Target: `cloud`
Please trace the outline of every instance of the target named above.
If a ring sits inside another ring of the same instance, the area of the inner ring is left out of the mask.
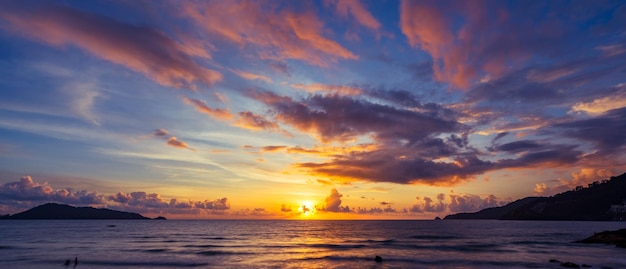
[[[536,183],[534,190],[536,194],[545,196],[552,195],[574,189],[577,187],[585,187],[594,182],[608,179],[612,176],[616,174],[612,169],[604,168],[600,168],[584,167],[572,173],[570,178],[558,178],[555,184],[548,185],[544,182]]]
[[[264,103],[272,108],[276,119],[286,124],[290,125],[303,132],[310,132],[316,135],[323,142],[352,140],[361,135],[371,134],[380,141],[387,139],[397,140],[406,140],[409,144],[435,133],[440,133],[461,130],[463,126],[453,121],[441,118],[428,111],[417,111],[373,103],[365,100],[336,95],[313,95],[301,101],[296,101],[288,97],[279,96],[270,92],[253,91],[248,93],[249,96]]]
[[[23,210],[48,202],[56,202],[66,204],[84,206],[96,206],[141,213],[166,214],[184,214],[215,213],[226,212],[231,208],[227,198],[223,198],[214,200],[196,201],[187,201],[183,202],[176,199],[165,200],[158,193],[134,192],[128,193],[120,192],[110,195],[99,194],[85,190],[80,190],[76,191],[71,188],[55,189],[47,183],[40,183],[36,182],[29,176],[25,176],[16,182],[10,182],[0,186],[0,205],[6,208],[5,212],[16,212]]]
[[[243,71],[234,69],[230,69],[230,71],[243,78],[249,80],[258,80],[263,81],[268,83],[272,83],[273,81],[269,77],[261,75]]]
[[[242,128],[251,130],[256,131],[260,131],[264,130],[271,131],[279,130],[279,125],[276,123],[268,120],[262,116],[249,111],[238,112],[238,117],[234,125]]]
[[[437,195],[437,202],[434,202],[432,198],[428,197],[423,197],[423,203],[420,203],[420,197],[415,197],[418,203],[412,206],[409,211],[414,213],[435,212],[443,212],[448,209],[448,205],[444,203],[445,198],[445,194],[442,193]]]
[[[292,208],[284,204],[281,204],[281,212],[291,212],[293,211]]]
[[[297,147],[291,147],[287,149],[287,152],[291,154],[292,153],[296,153],[296,154],[300,153],[305,154],[318,154],[323,153],[319,150],[313,149],[306,149],[299,146],[295,146]]]
[[[262,147],[261,150],[263,152],[275,152],[283,150],[287,148],[286,146],[264,146],[266,147]]]
[[[299,163],[295,166],[311,171],[315,175],[352,181],[353,180],[376,182],[389,182],[403,184],[419,183],[433,185],[453,185],[471,179],[473,176],[496,168],[498,164],[488,161],[484,161],[472,156],[460,156],[449,162],[435,161],[418,156],[400,155],[391,150],[386,149],[367,152],[359,152],[338,156],[330,161],[322,163]]]
[[[324,67],[341,59],[355,60],[360,58],[338,43],[324,36],[330,29],[325,28],[323,22],[314,14],[313,10],[297,13],[293,11],[289,5],[278,5],[274,3],[267,5],[252,1],[211,1],[209,2],[184,2],[181,15],[191,20],[211,35],[242,46],[256,47],[256,51],[261,58],[281,61],[289,59],[300,60],[315,65]]]
[[[370,29],[375,30],[380,30],[381,24],[378,20],[373,17],[371,13],[367,10],[359,0],[331,0],[330,3],[335,6],[336,12],[343,17],[347,18],[349,16],[353,17],[358,23]]]
[[[99,14],[91,13],[64,6],[48,5],[21,6],[13,5],[3,5],[0,17],[7,22],[11,31],[54,46],[74,45],[102,59],[118,64],[145,75],[162,85],[177,88],[196,89],[198,83],[209,86],[221,80],[222,76],[219,72],[202,67],[195,62],[185,45],[172,39],[162,32],[146,26],[139,26],[119,21]]]
[[[169,138],[167,142],[167,145],[178,148],[187,149],[194,151],[194,149],[189,147],[186,143],[177,139],[178,138],[173,136]]]
[[[71,83],[63,88],[63,92],[67,93],[72,96],[73,99],[71,103],[72,109],[75,113],[84,119],[95,125],[99,126],[100,122],[99,118],[94,111],[94,107],[97,99],[101,97],[101,93],[96,89],[96,83],[79,82]]]
[[[339,212],[350,212],[350,208],[347,206],[341,206],[342,201],[341,200],[342,194],[340,194],[337,190],[333,188],[329,196],[325,198],[325,204],[322,208],[317,208],[318,211]]]
[[[398,213],[398,210],[395,209],[390,206],[386,206],[388,207],[380,208],[382,207],[365,208],[359,207],[353,210],[353,213],[360,214],[389,214]]]
[[[510,201],[499,201],[499,199],[493,195],[488,195],[487,197],[483,198],[477,195],[467,194],[458,195],[450,194],[449,197],[451,201],[448,207],[451,212],[474,212],[486,208],[500,206],[507,204]]]
[[[207,106],[206,102],[197,99],[185,97],[183,97],[183,101],[187,104],[192,105],[196,110],[200,112],[208,115],[216,119],[221,120],[229,120],[233,118],[233,116],[228,109],[215,109]]]
[[[19,206],[21,204],[20,208],[33,206],[46,202],[57,202],[69,204],[88,205],[99,205],[104,204],[105,200],[103,195],[98,194],[95,192],[89,192],[85,190],[76,191],[70,188],[60,189],[55,189],[47,183],[37,183],[29,176],[24,176],[19,181],[6,183],[0,187],[0,204]]]
[[[282,61],[274,61],[269,63],[268,62],[268,67],[272,70],[276,72],[284,75],[288,77],[291,77],[291,70],[287,64],[288,63],[286,63]]]
[[[394,103],[404,98],[406,106],[401,107],[376,103],[363,98],[335,95],[312,95],[299,100],[265,91],[253,90],[247,92],[248,96],[269,106],[276,120],[284,124],[289,125],[302,132],[310,134],[323,143],[338,142],[352,142],[362,137],[374,140],[377,147],[327,154],[331,159],[324,162],[295,163],[295,166],[315,176],[325,177],[340,182],[358,181],[389,182],[404,184],[418,183],[449,186],[472,179],[476,175],[489,171],[507,168],[527,167],[540,165],[550,167],[573,164],[579,161],[583,153],[576,145],[556,145],[541,141],[523,140],[500,144],[496,143],[508,133],[497,135],[488,149],[497,153],[497,159],[485,159],[486,154],[470,145],[469,136],[473,130],[471,126],[459,123],[459,113],[450,110],[434,104],[423,104],[414,96],[404,91],[392,91],[384,94],[381,90],[368,90],[369,95]]]
[[[540,148],[543,146],[535,141],[525,140],[520,140],[522,141],[517,141],[504,144],[495,146],[490,149],[492,151],[501,151],[513,153],[516,153],[529,150]]]
[[[487,2],[460,1],[445,3],[438,1],[416,1],[406,0],[401,2],[400,15],[400,27],[410,46],[420,49],[431,56],[435,80],[446,82],[454,88],[467,89],[480,83],[488,83],[510,72],[527,66],[539,58],[545,63],[561,62],[593,53],[604,52],[603,59],[612,52],[621,57],[623,53],[620,48],[610,46],[615,45],[614,36],[606,32],[621,32],[618,24],[623,23],[623,19],[609,20],[602,26],[603,30],[587,27],[591,19],[588,14],[611,14],[615,11],[613,5],[594,5],[590,3],[578,3],[574,5],[561,5],[555,2],[545,2],[523,7],[517,4],[503,1]],[[549,71],[532,73],[526,78],[538,83],[545,83],[565,79],[574,74],[576,68],[559,68]],[[546,15],[554,12],[565,14],[581,14],[580,10],[591,10],[584,15],[555,17]]]
[[[321,92],[327,92],[331,94],[349,95],[352,96],[359,95],[363,93],[363,91],[357,87],[353,86],[331,85],[327,85],[318,83],[306,84],[296,83],[291,85],[292,87],[305,90],[310,93]]]
[[[608,157],[611,154],[622,151],[626,145],[626,136],[622,135],[626,132],[626,108],[621,108],[608,111],[594,118],[575,120],[551,125],[550,132],[556,132],[561,136],[573,138],[582,141],[591,142],[600,153]]]
[[[176,199],[165,200],[158,193],[135,192],[127,193],[119,192],[115,194],[107,196],[107,200],[110,201],[109,207],[121,210],[131,210],[148,213],[190,214],[198,214],[203,212],[208,213],[222,214],[231,208],[227,198],[223,198],[210,201],[209,200],[201,201],[189,201],[183,202]]]
[[[166,136],[170,133],[167,130],[159,128],[159,129],[154,130],[153,135],[156,136],[163,137],[161,136]]]
[[[597,116],[608,111],[612,110],[626,107],[626,89],[612,94],[609,96],[597,98],[591,101],[587,102],[579,102],[572,106],[570,112],[583,112],[593,116]]]

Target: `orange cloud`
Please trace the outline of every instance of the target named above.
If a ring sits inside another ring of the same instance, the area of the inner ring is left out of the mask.
[[[320,91],[345,95],[355,96],[364,93],[361,89],[353,86],[335,85],[327,85],[318,83],[306,84],[296,83],[291,85],[292,87],[305,90],[308,92],[318,92]]]
[[[275,152],[283,150],[287,147],[285,146],[266,146],[261,148],[262,152]]]
[[[259,47],[258,55],[263,58],[276,60],[293,59],[304,61],[310,64],[327,67],[330,62],[335,62],[340,59],[356,59],[360,58],[336,42],[322,35],[330,31],[324,28],[323,22],[312,12],[296,13],[286,8],[280,9],[277,4],[262,5],[258,2],[248,1],[213,1],[209,2],[184,2],[182,15],[189,18],[202,27],[209,33],[220,37],[228,41],[236,43],[242,46],[250,44]]]
[[[263,116],[247,111],[243,112],[239,112],[239,116],[237,120],[234,125],[243,128],[251,130],[259,131],[264,130],[275,130],[279,129],[278,124],[270,121],[266,119]]]
[[[241,77],[248,80],[259,80],[264,81],[268,83],[272,83],[272,79],[269,78],[269,77],[261,75],[243,71],[234,69],[230,69],[232,70],[230,71]]]
[[[180,148],[194,150],[194,149],[189,147],[186,143],[177,139],[177,137],[173,137],[175,136],[172,137],[171,136],[167,142],[167,145],[178,148]]]
[[[229,120],[233,118],[233,116],[228,109],[216,109],[208,107],[204,101],[192,98],[183,97],[183,101],[187,104],[194,106],[196,110],[202,113],[207,114],[216,119],[221,120]]]
[[[534,31],[530,34],[519,26],[519,23],[513,23],[506,12],[495,5],[486,6],[483,2],[469,1],[463,1],[446,4],[436,1],[416,1],[404,0],[401,4],[401,30],[412,47],[420,48],[429,54],[433,60],[433,69],[435,79],[449,83],[453,86],[462,89],[466,89],[473,83],[480,81],[486,82],[503,75],[514,65],[525,59],[530,46],[522,47],[526,38],[537,38],[537,34],[547,38],[554,38],[553,28],[549,24],[541,26],[544,31],[540,33]],[[458,28],[459,20],[462,24]]]
[[[450,27],[445,19],[442,11],[435,7],[427,4],[410,1],[403,1],[401,4],[401,28],[402,32],[407,38],[411,46],[420,48],[432,55],[434,62],[433,67],[436,79],[444,81],[452,81],[454,85],[463,88],[467,88],[469,82],[459,77],[455,77],[455,72],[450,69],[461,68],[452,64],[459,63],[458,53],[451,53],[454,45],[455,35],[450,31]]]
[[[373,30],[378,30],[381,26],[380,22],[373,17],[371,13],[367,10],[359,0],[335,0],[330,2],[335,5],[337,13],[344,17],[348,17],[350,15],[360,24],[364,26]]]
[[[62,6],[46,6],[35,8],[6,8],[0,11],[0,17],[6,21],[10,30],[22,35],[56,46],[73,45],[85,50],[99,58],[124,66],[132,70],[142,73],[162,85],[177,88],[195,89],[197,82],[209,86],[222,79],[222,75],[216,71],[204,68],[193,61],[191,56],[202,56],[206,58],[208,54],[199,52],[197,48],[189,47],[172,39],[160,31],[147,27],[134,25],[118,21],[108,17]]]

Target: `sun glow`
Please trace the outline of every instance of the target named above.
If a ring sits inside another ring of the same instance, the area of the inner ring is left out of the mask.
[[[316,211],[314,202],[310,201],[302,201],[299,206],[298,211],[300,212],[300,216],[304,218],[311,218],[314,214],[315,216]]]

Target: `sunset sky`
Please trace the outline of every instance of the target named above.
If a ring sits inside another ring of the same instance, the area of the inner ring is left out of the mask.
[[[1,1],[0,11],[0,214],[12,214],[46,202],[110,208],[172,218],[393,219],[426,219],[501,205],[528,196],[553,194],[626,172],[626,4],[622,1],[374,1],[343,0],[300,1]]]

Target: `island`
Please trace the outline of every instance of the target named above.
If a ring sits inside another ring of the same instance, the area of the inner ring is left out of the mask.
[[[626,173],[606,180],[593,182],[586,187],[578,186],[572,190],[557,194],[550,197],[528,197],[515,201],[504,206],[488,208],[474,213],[460,213],[446,216],[443,220],[456,219],[488,219],[511,220],[568,220],[591,221],[613,221],[626,220]]]
[[[127,212],[108,209],[104,208],[82,207],[76,207],[63,204],[51,203],[47,203],[13,215],[6,215],[1,217],[0,219],[27,219],[31,220],[38,219],[131,219],[140,220],[151,219],[137,213]],[[165,219],[163,216],[158,219]]]

